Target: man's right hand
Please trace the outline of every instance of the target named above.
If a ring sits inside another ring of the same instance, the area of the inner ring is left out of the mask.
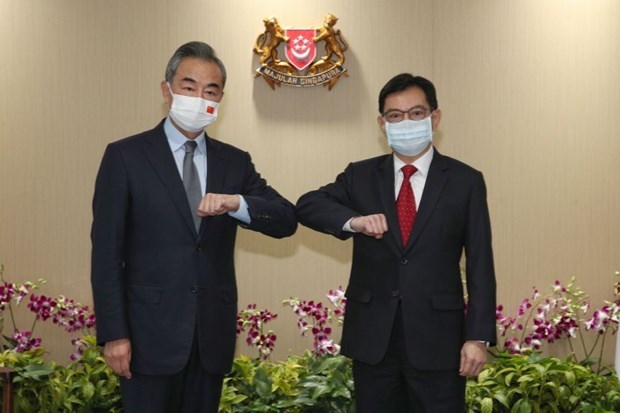
[[[388,231],[388,228],[386,218],[384,214],[374,214],[370,215],[351,218],[350,225],[355,232],[362,233],[368,236],[371,236],[377,239],[381,239],[384,233]]]
[[[110,368],[119,375],[129,379],[131,378],[130,366],[131,354],[131,342],[128,338],[124,338],[104,343],[104,356],[107,363]]]

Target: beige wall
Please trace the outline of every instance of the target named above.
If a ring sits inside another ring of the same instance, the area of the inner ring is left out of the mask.
[[[159,88],[168,57],[180,43],[197,39],[213,44],[228,67],[229,79],[219,121],[209,129],[211,135],[250,151],[260,172],[282,193],[294,202],[301,193],[330,181],[351,161],[387,152],[375,122],[378,90],[392,75],[407,70],[433,79],[444,115],[436,141],[439,151],[458,158],[485,172],[494,231],[499,301],[512,308],[536,285],[543,290],[556,279],[567,281],[573,275],[591,295],[594,306],[610,298],[615,269],[619,269],[620,223],[616,216],[620,205],[619,119],[620,97],[620,3],[614,0],[584,1],[571,0],[375,1],[188,1],[0,0],[0,198],[0,257],[9,280],[47,278],[47,294],[64,294],[90,304],[89,270],[91,202],[94,178],[106,143],[152,127],[166,114]],[[281,315],[271,326],[278,333],[278,357],[310,347],[310,338],[298,339],[291,313],[279,303],[290,295],[320,300],[327,290],[346,284],[351,244],[301,228],[293,238],[278,241],[240,230],[237,260],[241,307],[254,302]],[[297,89],[284,87],[273,91],[253,74],[258,61],[251,51],[255,38],[263,31],[262,18],[274,14],[284,26],[317,27],[329,11],[340,18],[338,25],[350,46],[345,65],[351,76],[340,81],[330,93],[324,88]],[[55,354],[68,353],[67,338],[52,325],[39,331]],[[244,342],[238,350],[248,352]]]

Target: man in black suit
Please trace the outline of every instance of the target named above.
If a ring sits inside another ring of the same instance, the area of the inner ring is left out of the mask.
[[[393,77],[380,91],[378,123],[394,153],[349,164],[334,182],[302,196],[297,203],[297,216],[301,224],[342,239],[353,237],[353,253],[341,347],[343,354],[353,359],[357,413],[450,412],[464,412],[465,376],[477,375],[486,361],[486,346],[496,342],[495,301],[496,287],[491,242],[491,231],[484,180],[481,173],[456,160],[440,154],[432,145],[432,135],[442,119],[433,84],[425,78],[404,73]],[[463,250],[466,254],[467,306],[465,302],[460,265]]]
[[[216,118],[226,79],[225,68],[210,46],[201,42],[190,42],[180,47],[169,61],[161,90],[170,109],[169,116],[153,129],[110,144],[105,151],[97,178],[93,203],[92,250],[92,284],[97,320],[97,335],[108,364],[120,376],[124,408],[127,413],[217,412],[223,377],[231,369],[236,338],[237,292],[234,264],[234,245],[238,225],[277,238],[291,236],[297,228],[293,205],[267,184],[256,171],[248,153],[209,137],[203,129]]]

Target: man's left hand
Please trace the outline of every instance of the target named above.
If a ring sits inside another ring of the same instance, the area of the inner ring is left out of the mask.
[[[460,375],[465,377],[478,375],[482,369],[487,360],[487,349],[486,343],[471,340],[465,342],[461,350],[461,359],[459,373]]]
[[[238,195],[222,194],[208,193],[202,198],[197,212],[199,217],[222,215],[230,212],[234,212],[238,210],[240,205],[240,196]]]

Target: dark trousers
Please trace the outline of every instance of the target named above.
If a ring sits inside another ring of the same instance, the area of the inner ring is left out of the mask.
[[[353,372],[355,388],[356,413],[457,413],[465,411],[465,378],[460,376],[457,370],[443,371],[422,371],[417,369],[410,363],[407,355],[402,316],[399,306],[392,331],[390,343],[385,358],[376,366],[353,360]]]
[[[224,376],[206,372],[201,365],[196,338],[193,344],[189,361],[182,371],[173,375],[147,375],[132,373],[132,379],[121,378],[121,390],[124,412],[131,413],[218,413],[219,404]]]

